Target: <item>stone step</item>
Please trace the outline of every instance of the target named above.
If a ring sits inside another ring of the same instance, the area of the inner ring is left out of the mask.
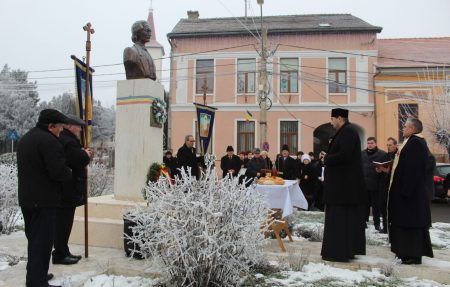
[[[124,211],[129,208],[132,208],[139,205],[141,206],[145,206],[145,202],[140,202],[120,200],[115,199],[113,195],[106,195],[102,196],[89,198],[88,203],[88,216],[94,218],[105,218],[122,220],[123,218]],[[84,206],[79,206],[76,210],[75,216],[84,217]]]
[[[88,231],[89,239],[88,237],[89,246],[104,247],[123,249],[123,220],[99,218],[95,218],[89,217],[88,222]],[[74,222],[69,242],[72,244],[77,244],[84,245],[84,217],[75,216]]]

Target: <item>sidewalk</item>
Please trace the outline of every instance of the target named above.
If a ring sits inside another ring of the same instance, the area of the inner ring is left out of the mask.
[[[63,265],[50,265],[50,272],[54,274],[56,278],[71,277],[62,283],[67,287],[81,286],[91,277],[102,274],[111,274],[129,277],[137,276],[147,278],[157,278],[162,276],[162,271],[158,268],[149,268],[151,264],[145,264],[145,261],[133,260],[126,258],[123,251],[118,249],[90,247],[90,258],[81,260],[78,264],[69,266]],[[278,260],[282,257],[287,257],[292,252],[307,254],[308,262],[323,263],[336,267],[354,270],[361,269],[370,270],[374,268],[379,268],[393,260],[393,255],[386,246],[367,246],[367,256],[360,256],[351,263],[334,263],[322,261],[320,256],[321,242],[310,242],[300,238],[294,238],[294,243],[285,242],[287,253],[281,253],[275,240],[269,240],[265,252],[270,260]],[[435,258],[423,257],[423,265],[402,265],[397,267],[397,276],[403,278],[416,277],[420,279],[429,279],[444,284],[450,284],[450,250],[434,250]],[[26,239],[23,232],[17,232],[9,236],[0,235],[0,254],[8,254],[16,256],[26,257]],[[26,262],[22,260],[18,265],[0,271],[0,286],[25,286]],[[79,245],[72,245],[71,250],[75,255],[84,253],[84,247]]]

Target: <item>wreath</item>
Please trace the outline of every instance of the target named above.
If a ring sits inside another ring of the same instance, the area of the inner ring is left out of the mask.
[[[157,98],[152,102],[152,115],[157,123],[161,125],[163,125],[166,121],[168,116],[167,111],[167,107],[165,102]]]

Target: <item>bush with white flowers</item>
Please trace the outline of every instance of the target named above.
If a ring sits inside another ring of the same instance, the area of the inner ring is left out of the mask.
[[[0,233],[9,234],[15,230],[16,224],[20,216],[20,208],[18,204],[18,188],[17,173],[17,169],[16,165],[12,164],[0,164],[0,229]]]
[[[181,177],[176,179],[174,184],[170,185],[168,179],[161,176],[157,182],[149,182],[145,190],[148,206],[137,208],[128,212],[124,217],[137,225],[132,228],[133,234],[129,239],[139,247],[136,251],[147,258],[159,258],[168,272],[172,282],[175,286],[236,286],[242,277],[249,273],[251,267],[262,260],[263,233],[266,228],[265,223],[268,211],[264,197],[253,189],[248,189],[236,178],[218,179],[215,170],[212,166],[213,160],[209,159],[206,170],[198,181],[181,169]]]

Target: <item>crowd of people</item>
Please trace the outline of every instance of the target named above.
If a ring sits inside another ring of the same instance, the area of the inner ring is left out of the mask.
[[[223,177],[258,178],[264,176],[266,172],[275,172],[286,180],[298,180],[300,187],[306,198],[310,210],[325,210],[324,236],[321,254],[324,260],[346,262],[366,253],[366,243],[365,232],[371,213],[375,229],[382,233],[389,233],[391,249],[404,264],[421,264],[421,256],[433,257],[429,232],[431,225],[431,219],[429,201],[432,188],[432,173],[435,166],[435,160],[421,134],[423,128],[421,121],[415,118],[408,118],[403,128],[403,135],[405,139],[401,148],[397,144],[397,140],[391,137],[386,140],[387,153],[379,148],[375,137],[367,137],[367,148],[362,151],[360,137],[356,129],[348,120],[348,110],[338,108],[331,111],[331,124],[336,132],[329,142],[328,150],[320,152],[317,160],[312,152],[306,154],[299,151],[296,156],[292,156],[287,145],[282,146],[281,151],[272,162],[266,151],[256,148],[251,152],[240,152],[236,155],[232,146],[228,146],[220,162]],[[194,136],[188,135],[185,139],[185,143],[178,151],[176,160],[170,151],[166,153],[164,161],[175,177],[178,168],[192,171],[192,175],[198,178],[201,161],[196,155]]]
[[[268,172],[275,172],[285,180],[297,180],[308,202],[309,210],[325,210],[324,234],[321,255],[324,260],[346,262],[366,253],[365,229],[371,213],[375,227],[379,232],[388,233],[392,252],[406,264],[421,264],[422,256],[433,257],[429,229],[431,225],[430,204],[430,188],[435,161],[421,133],[423,128],[421,121],[415,118],[408,118],[403,127],[404,142],[400,147],[394,138],[387,138],[387,152],[380,149],[374,136],[367,138],[367,148],[362,151],[360,138],[355,128],[348,120],[348,109],[333,109],[331,113],[331,124],[336,132],[329,142],[328,150],[320,152],[316,161],[314,153],[297,152],[297,156],[292,156],[287,145],[283,146],[273,162],[266,151],[256,148],[251,152],[240,152],[237,156],[232,146],[226,147],[226,154],[219,160],[223,178],[230,176],[250,179],[262,177]],[[74,218],[75,208],[85,203],[83,184],[86,179],[85,169],[92,157],[92,150],[83,148],[80,143],[81,131],[85,123],[75,116],[67,116],[54,109],[46,109],[40,113],[37,125],[21,138],[17,151],[19,204],[22,210],[25,224],[25,233],[28,240],[28,255],[26,286],[50,286],[47,281],[54,276],[48,273],[50,257],[53,264],[76,264],[82,257],[71,254],[68,244]],[[199,179],[204,164],[195,147],[195,138],[191,135],[186,135],[184,144],[178,150],[175,158],[171,151],[165,152],[163,161],[172,176],[177,176],[184,171]]]

